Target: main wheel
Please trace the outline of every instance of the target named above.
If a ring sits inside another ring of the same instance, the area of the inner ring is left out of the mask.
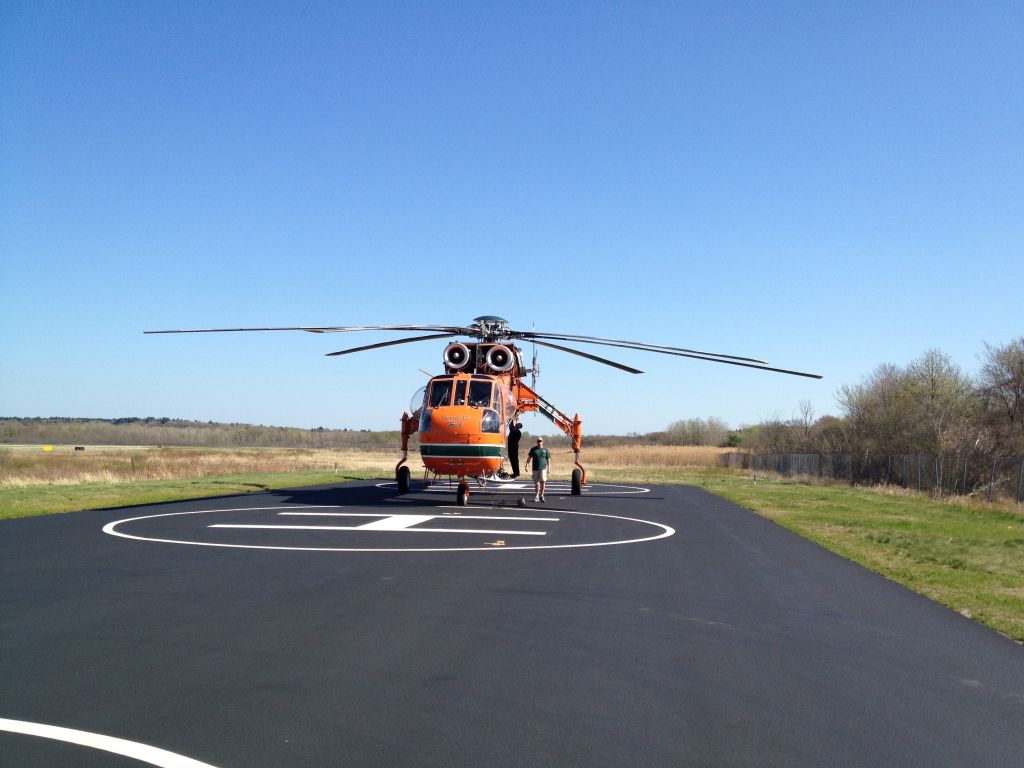
[[[409,467],[403,465],[397,470],[396,475],[398,490],[401,493],[407,493],[410,489],[410,479],[411,473]]]
[[[582,472],[579,468],[573,470],[572,475],[572,486],[571,495],[576,496],[580,496],[582,493]]]
[[[457,506],[468,506],[469,490],[468,485],[460,482],[457,491]]]

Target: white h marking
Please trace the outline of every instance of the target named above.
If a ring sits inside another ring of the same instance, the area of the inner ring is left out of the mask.
[[[397,514],[386,518],[370,522],[356,527],[355,530],[367,530],[396,531],[405,529],[411,526],[426,522],[437,517],[433,515],[423,515]]]
[[[467,529],[445,528],[417,528],[411,527],[436,519],[458,520],[471,519],[496,519],[512,521],[557,521],[557,518],[533,518],[482,516],[451,516],[395,514],[357,526],[291,525],[243,524],[211,524],[208,528],[254,529],[295,530],[413,532],[444,533],[456,533],[490,535],[519,535],[542,536],[547,534],[542,531]],[[372,513],[305,513],[283,512],[279,515],[304,515],[358,517],[370,517],[381,518],[381,515]]]

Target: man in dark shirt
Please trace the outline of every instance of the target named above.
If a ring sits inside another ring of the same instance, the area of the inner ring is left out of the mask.
[[[521,430],[522,424],[514,421],[510,421],[507,443],[507,450],[512,472],[512,477],[515,478],[520,475],[519,466],[519,444],[521,436]]]

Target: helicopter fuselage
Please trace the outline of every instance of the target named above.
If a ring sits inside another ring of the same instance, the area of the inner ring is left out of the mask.
[[[493,475],[501,468],[505,436],[505,427],[515,410],[515,399],[506,376],[469,373],[457,373],[434,377],[426,389],[418,425],[421,458],[425,467],[434,474],[478,477]]]
[[[535,411],[541,412],[570,438],[575,463],[585,483],[585,473],[578,461],[582,433],[579,415],[570,418],[542,398],[522,381],[522,377],[526,372],[521,351],[515,344],[454,342],[448,345],[444,354],[445,374],[433,377],[423,391],[422,401],[402,417],[403,457],[396,470],[407,460],[409,436],[418,432],[421,458],[426,470],[436,475],[480,478],[493,476],[501,470],[507,424],[521,413]]]

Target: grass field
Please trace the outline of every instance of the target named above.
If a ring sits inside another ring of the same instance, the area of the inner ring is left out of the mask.
[[[837,553],[1014,638],[1024,642],[1024,516],[1011,504],[989,505],[958,500],[932,500],[922,494],[899,490],[842,486],[811,486],[781,479],[761,479],[755,484],[749,476],[709,477],[702,483],[708,490],[752,510]]]
[[[81,485],[113,484],[146,480],[184,480],[231,474],[262,474],[332,470],[335,466],[358,470],[375,470],[383,472],[397,462],[396,454],[362,452],[350,450],[296,449],[240,449],[116,447],[89,447],[84,451],[75,451],[72,446],[54,446],[52,451],[44,453],[39,446],[0,449],[0,488],[33,487],[44,485],[76,486]]]
[[[588,449],[584,456],[590,482],[672,483],[696,485],[752,510],[817,543],[1018,640],[1024,641],[1024,516],[1011,502],[992,505],[960,499],[937,501],[905,490],[805,484],[759,475],[756,483],[747,472],[717,467],[721,449],[644,446]],[[79,452],[60,446],[45,454],[37,446],[18,450],[0,449],[0,518],[146,503],[378,477],[392,477],[397,457],[394,453],[320,450],[254,449],[249,450],[92,448]],[[551,476],[567,480],[572,469],[572,453],[554,452]]]
[[[0,519],[96,508],[119,506],[319,484],[348,480],[392,476],[397,459],[396,454],[304,449],[200,449],[113,447],[89,447],[84,451],[74,451],[73,446],[54,446],[51,452],[43,452],[39,446],[0,449]]]

